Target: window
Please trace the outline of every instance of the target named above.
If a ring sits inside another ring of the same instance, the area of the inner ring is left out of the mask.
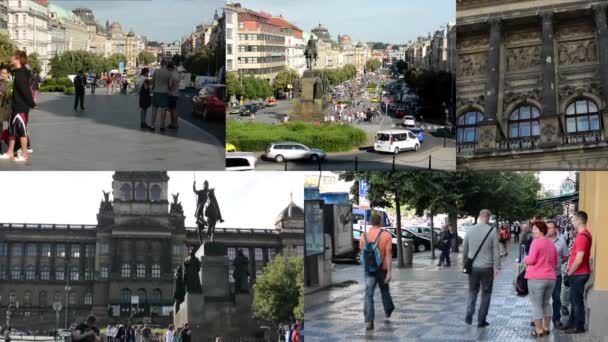
[[[269,261],[273,260],[275,256],[275,254],[276,254],[274,249],[273,248],[269,248],[271,249],[268,249],[268,255]]]
[[[2,280],[6,279],[6,266],[3,264],[1,264],[0,267],[0,280]]]
[[[509,134],[510,138],[518,138],[536,136],[540,136],[540,127],[539,120],[540,112],[538,108],[531,106],[520,106],[511,113],[509,120]]]
[[[177,243],[176,242],[173,246],[173,255],[176,256],[180,256],[182,253],[181,249],[181,245]]]
[[[263,252],[262,248],[255,248],[255,260],[258,261],[262,261],[263,259]]]
[[[24,300],[24,305],[29,306],[31,306],[31,292],[30,290],[26,290],[24,293],[23,302]]]
[[[227,255],[229,260],[234,260],[236,256],[236,252],[235,248],[231,247],[230,246],[227,250]]]
[[[120,190],[121,198],[123,201],[129,201],[132,199],[132,195],[131,186],[129,183],[125,183],[120,186]]]
[[[42,267],[41,265],[40,275],[40,279],[43,280],[50,280],[50,270],[48,265],[43,265]]]
[[[109,247],[108,242],[104,242],[106,241],[100,243],[100,254],[103,255],[108,255],[109,253]]]
[[[83,299],[83,304],[86,305],[92,305],[93,303],[93,298],[91,293],[90,292],[86,292]]]
[[[141,289],[138,289],[137,294],[139,302],[139,304],[143,304],[147,302],[147,296],[146,291],[147,290],[139,288]]]
[[[141,264],[138,264],[136,270],[137,279],[138,278],[145,278],[146,274],[145,265]]]
[[[16,280],[20,280],[21,278],[21,269],[20,265],[12,265],[11,272],[11,279]]]
[[[232,35],[232,28],[227,28],[226,31],[226,35],[229,37],[233,36]]]
[[[36,244],[32,243],[28,243],[26,249],[26,256],[31,257],[36,256]]]
[[[17,299],[17,296],[15,291],[10,291],[9,296],[9,303],[12,304],[16,303]]]
[[[79,277],[80,274],[79,269],[77,266],[72,266],[70,269],[70,280],[72,280],[76,281],[80,280]]]
[[[106,266],[101,266],[100,271],[100,275],[101,279],[107,279],[108,277],[108,267]]]
[[[61,293],[59,291],[55,291],[54,296],[54,302],[60,302],[61,300]]]
[[[85,247],[85,256],[88,258],[94,257],[95,251],[95,245],[91,244],[87,244]]]
[[[74,258],[79,258],[80,256],[80,245],[76,244],[72,244],[71,247],[71,257]]]
[[[91,268],[87,267],[85,270],[84,275],[84,280],[93,280],[93,270]]]
[[[26,280],[34,280],[35,276],[34,267],[33,265],[27,265],[25,271],[25,276]]]
[[[8,254],[8,250],[7,243],[3,242],[1,243],[0,244],[0,257],[3,256],[7,256]]]
[[[65,257],[65,245],[61,244],[57,244],[56,247],[55,256],[58,257]]]
[[[162,302],[162,294],[161,290],[157,288],[153,290],[151,300],[151,304],[160,305]]]
[[[124,278],[129,278],[131,275],[130,265],[128,264],[123,264],[121,268],[121,277]]]
[[[41,291],[39,294],[39,306],[44,307],[48,305],[47,302],[47,295],[46,291]]]
[[[468,112],[459,116],[457,123],[457,143],[462,144],[472,143],[476,143],[478,138],[478,129],[477,125],[484,118],[482,112]]]
[[[69,292],[68,295],[68,299],[69,305],[76,305],[76,293],[74,292]]]
[[[63,267],[60,266],[55,268],[55,280],[62,281],[64,280],[64,271]]]
[[[13,256],[17,257],[22,256],[22,244],[20,243],[13,243],[11,249],[11,256]]]
[[[45,243],[43,244],[42,245],[41,252],[41,256],[44,257],[50,257],[51,255],[50,244],[46,243]]]
[[[227,53],[226,51],[227,54],[232,54],[232,44],[227,44],[226,49]]]
[[[135,188],[135,200],[138,201],[145,201],[146,199],[146,188],[144,184],[142,183],[137,183],[136,187]]]
[[[566,124],[568,133],[572,133],[594,131],[600,130],[600,118],[597,105],[593,102],[587,99],[579,99],[569,105],[566,110]]]
[[[151,187],[150,192],[150,197],[151,201],[155,202],[159,202],[161,198],[161,189],[160,185],[157,184],[153,184]]]
[[[131,293],[130,289],[122,289],[121,292],[121,300],[122,304],[129,304],[130,306],[131,300]]]
[[[152,267],[152,278],[160,278],[160,265],[156,264],[155,263]]]

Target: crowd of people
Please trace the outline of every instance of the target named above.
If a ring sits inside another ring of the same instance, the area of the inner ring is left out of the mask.
[[[285,324],[284,322],[279,322],[279,327],[277,332],[278,336],[278,342],[301,342],[303,339],[301,333],[303,326],[303,322],[300,320],[296,320],[292,319],[289,323]]]
[[[166,121],[167,113],[169,113],[169,129],[179,129],[178,123],[177,104],[179,96],[179,90],[180,78],[174,63],[170,62],[162,61],[160,69],[156,70],[150,78],[150,70],[147,68],[143,68],[135,86],[135,91],[139,97],[140,117],[140,128],[155,131],[157,118],[160,111],[160,121],[159,128],[160,132],[164,132],[166,128]],[[147,117],[147,111],[152,106],[150,124],[148,124]]]

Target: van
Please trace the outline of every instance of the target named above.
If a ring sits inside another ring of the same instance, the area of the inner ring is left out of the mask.
[[[378,152],[384,152],[396,154],[405,150],[411,150],[418,151],[421,145],[421,144],[416,135],[409,130],[385,130],[383,131],[378,131],[376,134],[374,146],[374,150]]]

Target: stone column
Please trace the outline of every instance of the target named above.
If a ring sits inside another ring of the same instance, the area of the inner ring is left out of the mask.
[[[487,72],[487,78],[484,95],[485,97],[485,114],[484,112],[485,119],[479,123],[479,137],[476,146],[476,153],[490,153],[496,150],[497,145],[497,141],[501,139],[498,117],[498,93],[500,81],[500,62],[502,35],[501,18],[490,18],[488,22],[490,26],[490,33]]]
[[[606,11],[608,4],[604,3],[600,4],[596,4],[592,6],[594,19],[596,28],[597,44],[599,56],[600,76],[600,81],[602,92],[602,96],[604,103],[599,104],[604,122],[604,137],[608,137],[608,125],[606,124],[608,121],[608,109],[606,103],[608,100],[608,52],[605,48],[608,44],[608,28]]]
[[[560,125],[559,122],[559,114],[556,109],[556,89],[555,76],[556,72],[555,65],[555,43],[553,23],[553,11],[546,11],[541,13],[542,21],[542,56],[543,102],[542,113],[540,119],[540,133],[539,146],[546,147],[556,146],[559,142]]]

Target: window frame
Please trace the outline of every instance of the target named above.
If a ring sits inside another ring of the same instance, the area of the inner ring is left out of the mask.
[[[457,144],[462,145],[477,144],[479,137],[479,122],[483,121],[485,117],[484,113],[478,110],[471,109],[462,113],[462,114],[458,116],[456,124],[457,136]],[[474,138],[471,142],[466,139],[466,133],[469,129],[473,129],[474,134]],[[467,123],[469,114],[475,114],[475,123],[471,124]],[[462,117],[464,122],[460,123]]]
[[[508,127],[508,131],[509,139],[531,138],[540,137],[540,109],[533,105],[529,104],[521,104],[514,109],[509,115]],[[529,123],[529,135],[521,135],[522,123]],[[524,107],[529,109],[529,114],[528,118],[522,118],[521,111]],[[517,124],[517,136],[512,136],[512,127]],[[538,130],[538,134],[534,134],[534,129],[536,125]],[[517,117],[516,119],[512,119],[515,114]]]
[[[601,119],[599,108],[596,102],[588,98],[584,97],[579,97],[569,102],[569,103],[566,107],[565,116],[566,130],[567,134],[577,134],[584,133],[599,132],[602,130]],[[586,118],[587,122],[588,128],[587,130],[579,130],[579,118]],[[585,102],[587,110],[585,113],[578,113],[578,102]],[[596,116],[598,124],[598,129],[591,129],[591,118]],[[574,119],[574,131],[570,131],[570,127],[568,123],[569,119]],[[590,103],[595,107],[596,111],[590,111]],[[570,108],[574,108],[574,113],[570,114],[568,113]]]

